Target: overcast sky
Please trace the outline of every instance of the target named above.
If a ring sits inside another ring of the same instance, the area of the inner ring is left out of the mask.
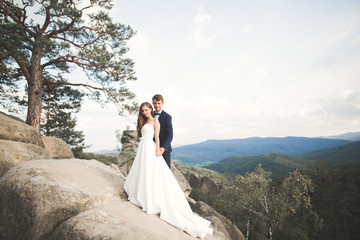
[[[151,101],[153,95],[160,92],[165,98],[164,110],[172,115],[174,133],[173,146],[196,143],[210,139],[231,139],[236,138],[301,136],[310,137],[334,135],[350,132],[360,131],[360,1],[340,0],[303,0],[299,1],[281,0],[246,1],[242,0],[202,0],[153,0],[115,0],[112,15],[115,21],[130,25],[138,34],[129,42],[130,50],[129,55],[134,61],[137,81],[127,85],[137,96],[137,102]],[[89,151],[115,148],[117,143],[114,130],[135,129],[135,117],[121,117],[117,115],[115,107],[109,104],[104,109],[92,102],[86,102],[78,116],[78,129],[84,131],[86,143],[92,145]]]

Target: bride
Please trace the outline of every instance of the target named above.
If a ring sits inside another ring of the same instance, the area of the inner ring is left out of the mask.
[[[137,135],[142,138],[139,143],[135,159],[133,163],[124,185],[124,189],[128,196],[129,201],[142,208],[148,214],[160,214],[160,218],[177,228],[190,234],[191,236],[203,238],[207,234],[212,234],[212,230],[209,226],[211,222],[201,217],[194,214],[191,209],[181,188],[161,155],[159,144],[159,137],[160,125],[157,119],[155,119],[152,104],[145,102],[141,104],[138,117],[138,128],[142,131]],[[155,135],[155,143],[153,140]]]

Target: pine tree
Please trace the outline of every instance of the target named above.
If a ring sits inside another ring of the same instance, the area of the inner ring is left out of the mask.
[[[112,7],[111,0],[93,0],[84,2],[80,0],[26,0],[20,1],[0,0],[0,86],[0,92],[3,98],[16,95],[10,91],[16,91],[17,86],[16,82],[27,81],[27,114],[26,123],[40,131],[43,94],[45,86],[48,90],[55,89],[59,86],[82,87],[90,98],[102,103],[111,101],[115,103],[118,108],[120,114],[135,110],[137,106],[132,100],[135,95],[125,87],[125,82],[129,80],[135,80],[132,60],[124,57],[128,49],[125,42],[135,34],[131,27],[118,23],[114,23],[108,13]],[[82,70],[84,78],[78,77],[69,77],[72,71],[80,72]]]
[[[57,87],[55,97],[47,91],[44,91],[43,96],[43,109],[42,126],[41,133],[46,136],[51,136],[55,137],[60,138],[66,142],[70,147],[76,158],[85,149],[90,146],[85,145],[85,137],[82,131],[75,130],[76,126],[77,120],[72,114],[80,111],[82,101],[84,94],[83,94],[76,90],[71,89],[68,85],[63,87]]]

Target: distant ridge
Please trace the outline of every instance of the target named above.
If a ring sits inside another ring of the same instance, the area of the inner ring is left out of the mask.
[[[172,158],[186,164],[202,166],[218,162],[230,156],[252,156],[273,153],[279,153],[292,156],[296,156],[304,153],[337,146],[351,142],[346,140],[317,138],[291,137],[277,138],[273,137],[267,138],[253,137],[253,138],[222,140],[209,140],[200,143],[174,148],[172,155]]]
[[[319,138],[334,139],[339,139],[351,141],[360,141],[360,132],[347,132],[349,133],[345,133],[340,135],[329,136],[325,137],[321,137]]]

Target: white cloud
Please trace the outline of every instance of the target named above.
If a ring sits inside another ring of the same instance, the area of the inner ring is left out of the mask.
[[[251,24],[249,24],[244,27],[244,31],[248,33],[253,32],[255,30],[255,26]]]
[[[360,44],[360,34],[359,34],[354,38],[353,43],[354,46],[359,46]]]
[[[204,13],[205,10],[202,8],[200,8],[198,13],[194,16],[193,21],[193,34],[192,32],[193,37],[194,45],[190,51],[186,56],[189,56],[199,48],[209,46],[209,42],[218,35],[218,33],[212,34],[208,34],[212,32],[211,31],[210,29],[212,20],[212,15],[207,13]]]
[[[347,117],[356,118],[360,119],[360,93],[359,91],[355,92],[352,91],[340,97],[334,97],[330,98],[326,101],[325,101],[323,105],[325,110],[328,114],[333,115],[340,117]]]
[[[194,42],[197,44],[203,44],[207,42],[203,40],[205,40],[208,38],[205,33],[205,31],[211,21],[211,15],[207,14],[199,14],[194,17],[194,30],[193,34]]]
[[[196,31],[201,31],[203,30],[211,23],[212,17],[210,14],[206,13],[197,13],[193,19],[194,27]]]

